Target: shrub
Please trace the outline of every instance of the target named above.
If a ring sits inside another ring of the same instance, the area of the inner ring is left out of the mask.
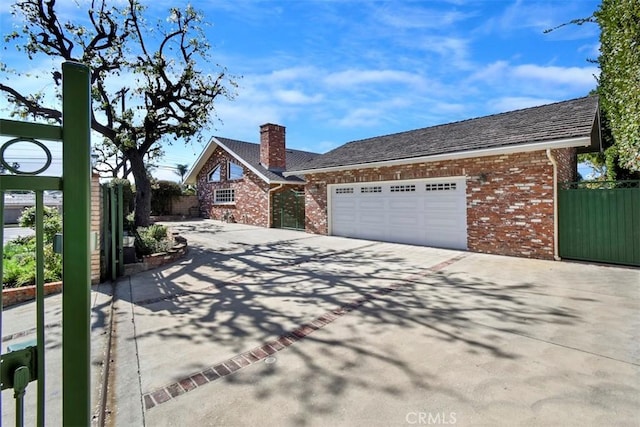
[[[35,285],[36,263],[36,252],[35,236],[16,238],[9,242],[4,246],[3,257],[3,287],[17,287],[31,285]],[[52,245],[48,244],[44,248],[44,281],[48,282],[61,280],[62,276],[62,260],[61,255],[53,252]]]
[[[56,233],[60,233],[62,229],[62,217],[56,208],[45,206],[43,210],[43,223],[44,239],[45,243],[51,243]],[[24,209],[18,221],[21,227],[27,227],[35,230],[35,206]]]
[[[148,227],[138,227],[135,237],[135,247],[137,256],[149,255],[153,253],[166,252],[172,247],[173,241],[167,237],[167,227],[165,226],[155,224]]]

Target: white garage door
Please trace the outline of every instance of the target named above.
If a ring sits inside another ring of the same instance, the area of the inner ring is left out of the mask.
[[[340,236],[457,249],[467,249],[466,206],[466,184],[464,176],[459,178],[342,184],[330,185],[330,234]]]

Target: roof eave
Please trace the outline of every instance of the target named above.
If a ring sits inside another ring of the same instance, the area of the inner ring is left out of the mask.
[[[592,143],[590,136],[579,137],[548,141],[530,143],[499,147],[432,155],[400,159],[368,163],[329,167],[285,172],[284,176],[313,174],[358,169],[386,167],[404,165],[417,163],[464,159],[468,158],[510,154],[543,150],[548,148],[553,149],[576,147],[589,147]]]
[[[197,180],[197,175],[218,146],[222,148],[239,162],[250,170],[268,184],[277,183],[281,182],[271,180],[223,143],[215,137],[212,138],[207,147],[203,151],[192,168],[191,168],[184,181],[187,184],[195,184]]]

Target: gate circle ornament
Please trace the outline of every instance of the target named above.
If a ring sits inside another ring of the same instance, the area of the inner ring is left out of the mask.
[[[50,150],[41,142],[32,138],[22,138],[18,137],[10,140],[3,144],[0,150],[0,162],[4,168],[12,173],[19,175],[37,175],[47,170],[51,164],[52,160],[52,156]],[[43,150],[46,155],[46,159],[45,164],[41,168],[34,171],[22,171],[5,161],[4,155],[7,148],[19,142],[26,142],[34,144]]]

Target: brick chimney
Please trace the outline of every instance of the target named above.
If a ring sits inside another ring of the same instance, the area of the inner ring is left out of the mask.
[[[286,170],[285,126],[268,123],[260,126],[260,163],[269,170],[280,172]]]

